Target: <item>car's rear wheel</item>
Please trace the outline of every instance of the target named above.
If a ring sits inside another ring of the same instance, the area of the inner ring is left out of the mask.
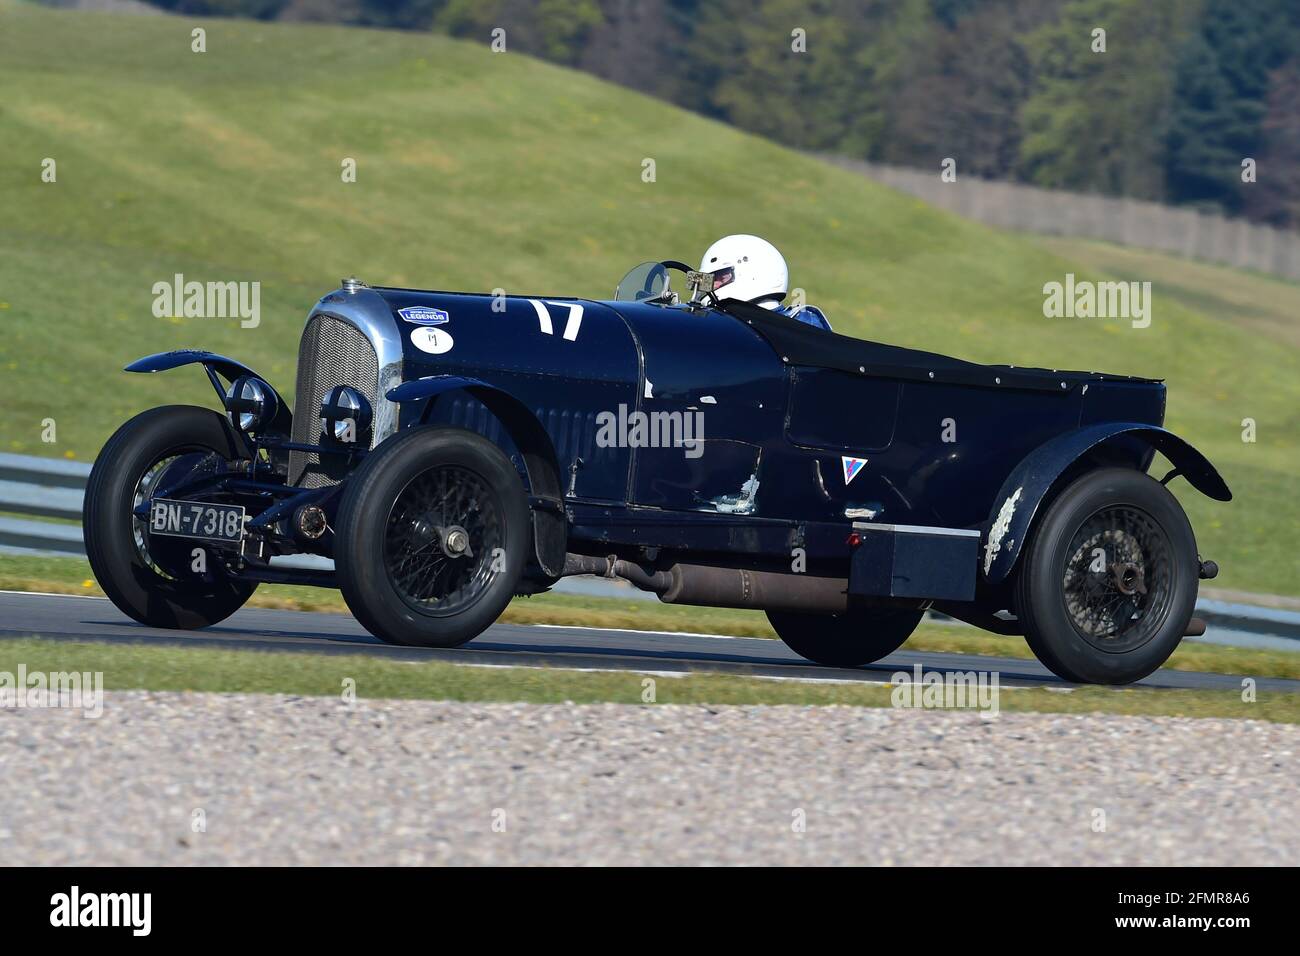
[[[1179,503],[1165,487],[1142,472],[1115,468],[1091,472],[1073,482],[1057,496],[1030,535],[1016,581],[1016,609],[1032,651],[1050,671],[1068,681],[1122,685],[1143,678],[1162,665],[1180,642],[1193,611],[1198,589],[1198,556],[1193,531]]]
[[[528,507],[521,480],[510,460],[496,445],[476,433],[452,427],[417,426],[385,442],[350,478],[339,507],[334,546],[337,579],[350,610],[373,635],[393,644],[451,648],[468,642],[493,623],[509,603],[524,568],[529,540]]]
[[[773,628],[785,644],[800,655],[818,664],[835,667],[856,667],[875,662],[901,647],[918,625],[923,615],[923,610],[908,608],[853,608],[844,613],[827,615],[780,611],[768,611],[767,616]]]
[[[83,533],[88,559],[95,578],[115,605],[133,619],[156,628],[197,629],[222,621],[240,608],[254,592],[257,583],[233,580],[214,559],[199,540],[149,534],[148,522],[135,515],[135,509],[176,479],[202,470],[223,471],[228,462],[240,458],[225,419],[213,410],[191,406],[166,406],[146,411],[126,422],[108,441],[97,458],[88,481],[83,505]]]

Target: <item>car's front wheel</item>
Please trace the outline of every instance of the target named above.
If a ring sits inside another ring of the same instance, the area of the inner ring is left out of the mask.
[[[352,476],[340,502],[334,544],[336,575],[345,600],[360,624],[388,643],[433,647],[455,647],[467,642],[491,625],[510,602],[524,567],[530,537],[527,502],[519,474],[501,449],[478,434],[458,428],[418,425],[382,444]]]
[[[95,461],[84,496],[83,535],[91,570],[106,594],[120,610],[141,623],[160,628],[195,629],[218,623],[239,609],[255,591],[256,583],[229,579],[199,540],[150,534],[148,522],[135,514],[155,494],[185,476],[226,470],[229,462],[239,457],[225,419],[213,410],[191,406],[165,406],[146,411],[126,422],[108,441]]]
[[[1199,561],[1193,531],[1179,503],[1164,486],[1145,474],[1128,469],[1114,468],[1094,471],[1074,481],[1059,494],[1030,534],[1016,583],[1017,612],[1032,650],[1043,664],[1066,681],[1124,685],[1145,677],[1163,664],[1181,641],[1197,598]]]
[[[841,614],[816,614],[768,610],[767,616],[773,628],[784,643],[800,655],[818,664],[835,667],[856,667],[875,662],[901,647],[916,628],[923,615],[923,610],[908,608],[853,608]]]

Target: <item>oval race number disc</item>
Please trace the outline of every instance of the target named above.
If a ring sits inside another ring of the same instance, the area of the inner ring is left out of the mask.
[[[454,345],[454,341],[451,335],[442,329],[431,327],[421,327],[412,331],[410,336],[413,345],[422,351],[433,354],[441,354],[450,351]]]

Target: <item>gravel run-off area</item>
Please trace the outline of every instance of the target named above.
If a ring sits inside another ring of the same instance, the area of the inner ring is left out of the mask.
[[[340,700],[246,695],[110,692],[96,720],[70,709],[0,709],[0,860],[14,864],[981,864],[1300,864],[1300,778],[1295,771],[1300,727],[1249,721],[1133,717],[963,713],[838,707],[559,705]]]

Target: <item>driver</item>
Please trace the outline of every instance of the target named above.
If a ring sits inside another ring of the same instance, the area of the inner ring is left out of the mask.
[[[745,234],[728,235],[715,242],[704,253],[699,272],[712,276],[711,291],[717,299],[736,299],[746,301],[821,329],[831,331],[830,323],[819,309],[807,305],[800,307],[780,305],[788,293],[788,269],[784,258],[774,245],[759,237]]]

